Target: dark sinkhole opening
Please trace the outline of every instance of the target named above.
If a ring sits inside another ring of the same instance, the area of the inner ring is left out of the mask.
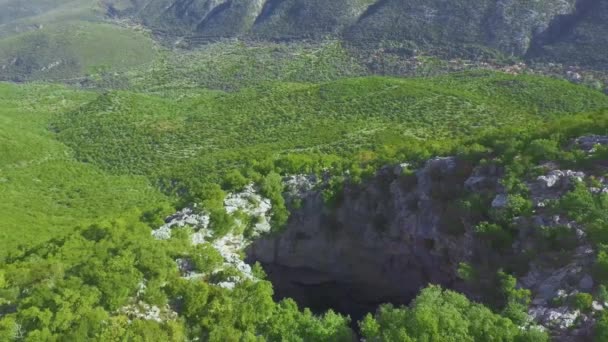
[[[366,288],[361,288],[359,284],[350,283],[336,279],[332,279],[311,269],[298,268],[298,269],[277,265],[266,264],[262,265],[274,287],[276,301],[288,298],[294,299],[300,308],[309,308],[314,314],[322,314],[330,310],[341,314],[350,316],[353,328],[357,328],[357,322],[370,313],[374,314],[377,309],[381,304],[390,303],[397,305],[407,305],[415,297],[416,293],[412,293],[401,297],[387,297],[369,298],[366,292],[374,290],[372,285]]]
[[[361,185],[345,186],[335,203],[329,208],[321,191],[308,191],[299,195],[300,205],[292,212],[286,227],[279,233],[256,240],[247,250],[248,263],[259,262],[266,271],[268,280],[273,283],[276,299],[293,298],[301,308],[307,307],[319,315],[330,309],[350,317],[354,325],[368,313],[375,313],[380,304],[407,305],[425,288],[431,284],[462,292],[463,283],[457,274],[458,265],[471,253],[467,233],[450,234],[461,221],[451,208],[462,192],[462,186],[471,169],[451,158],[436,158],[415,174],[404,174],[390,168],[381,170],[376,176]]]
[[[350,317],[353,329],[358,330],[357,323],[369,313],[374,314],[380,305],[389,303],[396,306],[407,305],[416,297],[421,290],[431,284],[436,284],[448,289],[458,287],[458,281],[454,273],[446,267],[445,255],[433,255],[437,243],[431,239],[422,239],[410,245],[405,245],[402,249],[403,254],[394,254],[390,248],[369,250],[356,248],[326,253],[325,248],[318,249],[304,244],[299,247],[291,239],[297,237],[301,238],[301,233],[290,230],[280,237],[258,241],[249,249],[247,261],[251,264],[260,262],[274,288],[274,299],[278,301],[288,298],[294,299],[300,308],[309,308],[315,314],[322,314],[330,310]],[[328,235],[326,241],[313,243],[332,244],[332,239],[340,239],[340,236]]]

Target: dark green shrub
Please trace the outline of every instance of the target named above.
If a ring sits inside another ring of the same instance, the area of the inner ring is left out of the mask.
[[[478,276],[477,273],[471,264],[463,262],[460,262],[458,268],[457,273],[459,277],[463,280],[467,282],[472,282],[476,280]]]
[[[587,312],[591,310],[593,301],[593,298],[591,294],[585,293],[578,293],[574,296],[573,301],[573,303],[572,303],[575,308],[583,312]]]
[[[238,170],[232,170],[225,175],[223,179],[223,185],[222,183],[223,188],[229,191],[239,191],[243,189],[249,182],[247,178],[241,174]]]
[[[545,139],[539,139],[532,141],[526,150],[527,154],[531,156],[535,162],[538,162],[548,160],[555,160],[560,153],[560,149],[557,141],[553,140]]]
[[[509,247],[512,243],[513,239],[511,233],[498,224],[486,222],[482,222],[475,227],[475,233],[483,239],[489,241],[492,247],[501,249]]]
[[[594,336],[594,340],[598,342],[608,341],[608,313],[605,312],[601,314],[601,315],[595,326]]]
[[[578,246],[578,241],[575,230],[566,226],[558,226],[554,227],[544,227],[540,228],[541,235],[541,239],[540,243],[547,246],[548,250],[553,251],[570,251]]]
[[[596,276],[600,281],[600,282],[604,283],[608,282],[608,245],[600,244],[598,247],[598,252],[594,266],[594,272]]]

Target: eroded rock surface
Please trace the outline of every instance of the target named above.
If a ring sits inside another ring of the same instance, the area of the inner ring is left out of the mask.
[[[457,217],[436,214],[449,212],[449,204],[463,189],[464,183],[471,171],[468,165],[453,158],[437,158],[431,160],[413,175],[399,176],[390,168],[385,168],[370,182],[362,186],[349,186],[344,191],[343,200],[333,212],[326,209],[320,192],[304,192],[301,209],[293,213],[287,228],[279,237],[258,239],[249,250],[249,257],[264,264],[276,286],[284,288],[291,296],[297,297],[302,288],[307,288],[315,293],[335,291],[339,288],[346,289],[341,298],[334,306],[345,311],[385,302],[408,303],[421,289],[431,283],[454,287],[459,280],[455,273],[457,263],[465,259],[470,251],[471,237],[469,233],[456,237],[446,234],[451,226],[462,226],[461,222],[451,221]],[[279,279],[273,278],[272,269],[280,273]]]
[[[508,265],[518,263],[517,280],[518,286],[531,290],[530,319],[550,331],[557,341],[585,341],[591,336],[596,317],[593,312],[604,310],[604,304],[595,301],[592,312],[582,312],[571,305],[578,293],[594,293],[597,283],[591,274],[596,252],[587,238],[586,227],[564,214],[557,214],[548,206],[573,189],[578,182],[589,182],[592,174],[578,170],[561,170],[556,163],[548,162],[539,166],[546,171],[543,175],[525,180],[532,209],[531,215],[513,217],[512,227],[517,233],[511,245],[500,251],[484,242],[475,232],[476,223],[458,204],[464,193],[487,199],[486,206],[492,211],[510,210],[511,197],[501,182],[505,172],[502,167],[492,163],[476,166],[454,157],[432,159],[414,172],[402,172],[403,166],[382,168],[372,179],[360,185],[346,185],[335,208],[330,209],[325,206],[322,195],[323,181],[300,176],[287,178],[287,198],[301,196],[302,206],[293,212],[287,227],[280,235],[258,239],[248,249],[249,261],[261,261],[280,296],[294,297],[300,304],[321,310],[331,308],[353,315],[355,319],[382,303],[406,304],[424,287],[431,283],[458,290],[481,300],[479,289],[471,288],[457,276],[458,263],[467,262],[489,265],[496,262]],[[575,141],[574,147],[590,153],[605,137],[583,137]],[[547,236],[561,233],[564,237],[559,248],[547,246]],[[604,188],[605,178],[595,176],[595,182]],[[487,269],[488,274],[498,270]]]

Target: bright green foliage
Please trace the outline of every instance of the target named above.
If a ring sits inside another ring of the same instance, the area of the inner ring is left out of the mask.
[[[533,141],[532,141],[528,147],[527,153],[537,162],[548,160],[556,160],[560,150],[559,146],[557,141],[545,139],[538,139]]]
[[[520,195],[509,195],[507,201],[508,199],[507,208],[507,215],[510,217],[525,216],[529,216],[532,214],[533,206],[531,200],[527,199]]]
[[[126,70],[133,67],[151,63],[154,59],[156,54],[154,41],[143,33],[109,24],[78,21],[50,25],[42,29],[11,36],[4,38],[0,38],[0,62],[6,66],[0,69],[0,80],[22,81],[31,80],[76,80],[80,77],[90,74],[100,74]],[[10,64],[15,60],[19,62]]]
[[[18,335],[18,327],[14,317],[6,317],[0,318],[0,340],[5,341],[11,341],[15,339]]]
[[[435,285],[423,290],[409,307],[396,308],[390,305],[382,306],[374,317],[368,315],[360,324],[362,335],[369,341],[459,341],[547,341],[548,337],[543,333],[539,333],[532,330],[522,330],[510,320],[493,313],[482,305],[471,302],[461,295],[450,291],[445,291]]]
[[[531,294],[530,290],[523,288],[517,288],[517,282],[516,278],[499,270],[498,276],[504,301],[506,304],[503,310],[502,314],[506,317],[510,318],[514,323],[522,325],[525,324],[528,318],[527,313],[527,309],[530,302],[530,298]]]
[[[578,293],[574,296],[573,300],[573,304],[575,308],[581,311],[585,312],[590,311],[592,307],[593,299],[592,295],[591,295],[587,293]]]
[[[232,170],[227,173],[224,177],[223,182],[223,187],[228,190],[237,191],[241,190],[247,185],[249,181],[237,170]]]
[[[95,94],[59,86],[39,85],[24,85],[20,86],[0,84],[0,199],[0,210],[3,214],[0,232],[0,260],[10,252],[18,250],[20,245],[29,246],[69,233],[75,228],[110,218],[115,218],[127,212],[133,212],[166,205],[168,200],[143,177],[123,175],[111,175],[91,165],[75,161],[69,148],[54,139],[52,133],[48,131],[49,119],[59,112],[72,110],[94,98]]]
[[[486,222],[482,222],[475,227],[475,233],[483,239],[488,240],[490,244],[494,247],[499,248],[506,248],[510,246],[512,242],[513,238],[510,232],[498,224]]]
[[[311,44],[294,42],[289,44],[264,42],[265,43],[220,42],[209,44],[201,48],[177,53],[165,53],[150,66],[146,65],[140,68],[135,68],[125,75],[119,75],[118,79],[127,77],[131,89],[159,92],[175,92],[181,96],[185,90],[205,88],[233,91],[271,81],[290,82],[325,82],[346,77],[364,76],[367,72],[366,68],[357,60],[351,56],[339,42],[331,41]]]
[[[600,204],[587,188],[584,183],[577,183],[573,191],[569,192],[560,199],[559,204],[559,209],[568,214],[573,219],[581,223],[593,221],[593,218],[602,216]]]
[[[226,171],[239,168],[247,178],[254,163],[270,163],[262,174],[275,170],[282,173],[317,172],[325,168],[346,169],[368,156],[378,164],[410,159],[418,160],[437,154],[448,153],[455,144],[451,139],[472,135],[486,128],[526,122],[532,125],[540,119],[580,111],[608,107],[608,98],[598,92],[551,79],[490,73],[468,73],[427,79],[364,78],[346,79],[320,84],[273,83],[232,93],[205,91],[192,92],[185,96],[162,97],[124,92],[109,92],[77,110],[58,115],[53,125],[59,140],[73,148],[77,158],[114,173],[145,175],[169,192],[197,191],[195,181],[221,183]],[[425,144],[420,139],[433,138],[433,143]]]
[[[353,333],[348,327],[349,319],[329,311],[319,318],[317,318],[307,309],[300,315],[297,305],[293,300],[287,299],[278,304],[272,316],[269,320],[267,325],[263,328],[264,336],[270,341],[351,341],[353,337]]]
[[[307,310],[300,311],[293,301],[274,302],[271,284],[265,281],[244,281],[231,291],[211,284],[238,274],[234,268],[213,272],[225,262],[214,248],[191,245],[188,228],[174,230],[169,241],[155,241],[150,234],[174,208],[192,204],[209,213],[215,238],[231,232],[239,215],[227,215],[223,203],[227,191],[236,191],[253,181],[273,204],[273,230],[278,230],[289,220],[282,179],[285,174],[312,173],[332,175],[324,195],[328,205],[339,205],[344,183],[360,183],[381,165],[410,160],[414,165],[433,156],[457,153],[473,163],[484,157],[497,156],[495,163],[505,167],[508,204],[500,215],[476,208],[488,204],[485,198],[471,199],[466,207],[477,215],[476,235],[496,250],[507,250],[516,231],[508,224],[513,217],[530,215],[531,207],[522,178],[538,160],[550,155],[564,162],[597,161],[578,153],[557,150],[576,135],[605,131],[608,124],[606,113],[573,114],[608,107],[608,99],[600,93],[553,79],[492,73],[467,73],[424,79],[371,78],[338,79],[345,75],[356,75],[358,70],[339,45],[329,45],[317,52],[301,47],[303,54],[283,66],[266,66],[266,60],[291,52],[239,47],[255,56],[241,69],[242,55],[217,58],[218,65],[196,60],[199,50],[181,72],[197,71],[180,83],[174,60],[157,69],[123,74],[139,90],[90,93],[51,85],[0,85],[0,210],[3,214],[0,230],[0,310],[7,310],[0,320],[0,339],[9,339],[21,331],[27,340],[180,341],[196,338],[205,341],[351,341],[353,337],[349,319],[332,312],[317,317]],[[369,316],[360,324],[363,335],[371,341],[546,341],[544,332],[521,330],[530,293],[516,287],[514,277],[500,273],[499,316],[457,294],[434,287],[424,290],[410,308],[382,307],[375,317]],[[593,224],[592,237],[604,232],[606,199],[576,189],[561,202],[569,214]],[[141,320],[122,310],[142,302],[160,307],[163,323]],[[174,261],[178,258],[189,260],[202,278],[191,280],[182,279]],[[600,245],[596,270],[600,280],[608,276],[607,249]],[[462,265],[459,274],[466,279],[475,279],[476,265]],[[234,92],[195,89],[202,84]],[[400,180],[414,177],[407,169]],[[324,83],[289,83],[285,81],[303,81]],[[178,310],[177,319],[167,311]],[[256,78],[271,71],[267,79]]]
[[[14,336],[19,326],[26,339],[52,341],[66,340],[119,341],[125,340],[148,341],[181,341],[197,337],[203,340],[216,341],[248,340],[257,336],[277,341],[290,334],[294,340],[348,341],[353,337],[346,318],[330,312],[318,318],[307,311],[301,312],[291,300],[277,304],[272,299],[273,291],[270,283],[262,280],[256,282],[246,281],[229,290],[208,283],[206,279],[190,280],[180,278],[174,260],[178,257],[191,257],[199,270],[210,274],[214,267],[223,264],[223,260],[212,247],[204,246],[184,248],[179,237],[166,241],[157,241],[153,239],[147,226],[134,217],[78,230],[68,237],[54,240],[38,247],[31,248],[2,265],[6,282],[0,292],[18,311],[4,315],[0,321],[0,338]],[[164,308],[169,298],[179,301],[179,319],[171,318],[167,311],[162,311],[163,322],[135,319],[122,311],[125,306],[143,302]]]
[[[267,198],[270,199],[273,206],[273,218],[272,216],[273,229],[277,230],[282,228],[287,222],[289,214],[285,202],[283,195],[283,189],[284,187],[282,178],[278,173],[271,172],[262,180],[260,189],[262,194]]]

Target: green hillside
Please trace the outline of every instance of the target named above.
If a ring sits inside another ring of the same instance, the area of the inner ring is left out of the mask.
[[[74,149],[77,159],[91,163],[109,172],[150,176],[153,181],[176,179],[189,185],[195,177],[198,183],[205,180],[216,181],[227,167],[244,166],[248,161],[272,158],[278,153],[321,154],[348,157],[365,150],[378,150],[387,144],[395,148],[404,147],[412,140],[437,140],[464,137],[485,128],[542,120],[568,114],[608,107],[608,98],[599,92],[554,79],[493,73],[468,73],[427,79],[367,78],[346,79],[320,84],[290,83],[270,83],[265,86],[244,89],[234,93],[203,91],[176,99],[177,92],[170,92],[168,98],[127,92],[112,92],[104,94],[80,109],[57,116],[53,124],[58,139]]]
[[[0,39],[0,80],[24,81],[29,80],[65,80],[103,71],[119,71],[149,63],[155,58],[156,51],[154,42],[143,33],[105,23],[95,23],[78,21],[61,24],[56,24],[44,27],[40,29],[7,37]]]
[[[10,0],[0,0],[0,7],[2,10],[0,13],[0,25],[7,24],[12,24],[33,18],[53,12],[60,11],[68,11],[68,7],[72,9],[85,7],[92,8],[93,6],[93,2],[84,0],[34,0],[30,1]]]
[[[595,0],[0,0],[0,342],[175,342],[198,341],[221,342],[487,342],[608,341],[608,3]]]
[[[215,183],[232,186],[255,179],[272,197],[275,215],[282,210],[280,178],[276,173],[350,171],[351,177],[359,176],[365,166],[369,176],[382,164],[407,160],[420,162],[434,155],[460,152],[473,160],[499,153],[512,176],[532,172],[532,156],[549,152],[568,162],[575,156],[572,152],[557,152],[555,147],[584,132],[605,132],[608,98],[600,93],[554,79],[483,72],[460,74],[427,79],[353,78],[323,83],[274,83],[229,93],[201,89],[185,91],[181,99],[174,88],[163,96],[123,91],[94,93],[53,85],[0,85],[0,209],[2,213],[0,259],[0,340],[20,340],[20,334],[33,341],[94,340],[182,341],[198,337],[210,341],[268,340],[353,341],[354,335],[350,318],[329,311],[318,315],[298,307],[293,300],[274,301],[272,285],[258,266],[252,268],[257,280],[245,280],[232,287],[217,286],[239,274],[210,244],[192,246],[188,228],[177,230],[171,240],[159,241],[152,237],[149,229],[158,227],[179,199],[161,194],[173,191],[184,200],[202,200],[209,206],[226,194]],[[525,313],[529,292],[515,287],[516,279],[499,271],[500,288],[493,284],[494,295],[508,299],[506,308],[492,303],[491,310],[456,293],[433,286],[421,291],[410,307],[383,306],[357,323],[361,334],[373,341],[434,338],[440,342],[456,335],[459,340],[484,341],[488,335],[506,341],[548,341],[547,333],[533,327],[521,329],[518,324]],[[192,259],[200,278],[186,278],[180,273],[175,260]],[[159,318],[143,318],[131,310],[144,310],[151,305],[158,309]],[[592,161],[603,155],[579,155],[582,162]],[[576,210],[581,199],[569,196]],[[214,230],[223,224],[212,215]],[[510,181],[509,186],[515,189],[519,183]],[[591,114],[574,113],[599,110]]]
[[[203,43],[221,38],[239,38],[283,41],[305,39],[319,40],[328,37],[342,39],[364,50],[371,48],[396,49],[408,55],[414,55],[423,52],[444,56],[476,59],[481,57],[503,54],[508,57],[574,64],[606,70],[603,45],[606,29],[606,2],[589,0],[539,1],[517,0],[509,1],[421,0],[339,0],[329,1],[307,0],[261,0],[257,1],[235,0],[160,0],[140,1],[106,0],[107,12],[125,18],[136,19],[170,41],[186,36]]]
[[[114,218],[134,209],[147,207],[156,202],[163,202],[163,197],[144,178],[138,177],[109,175],[92,166],[75,161],[70,149],[53,138],[53,134],[48,131],[49,119],[61,112],[73,109],[94,98],[95,94],[72,90],[58,86],[19,86],[0,84],[0,198],[0,210],[3,214],[0,236],[0,259],[12,252],[16,252],[22,244],[30,245],[68,234],[78,227],[107,218]]]

